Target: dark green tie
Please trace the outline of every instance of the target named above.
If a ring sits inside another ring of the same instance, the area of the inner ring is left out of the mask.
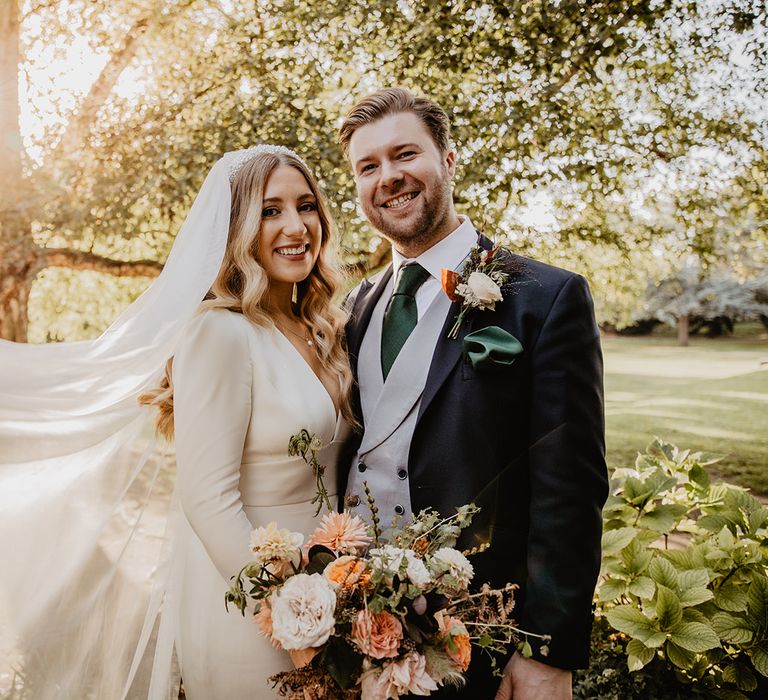
[[[417,263],[411,263],[401,268],[396,289],[392,297],[383,322],[381,350],[381,359],[383,375],[385,380],[399,352],[418,322],[418,313],[415,298],[415,294],[419,287],[430,277],[430,273]]]

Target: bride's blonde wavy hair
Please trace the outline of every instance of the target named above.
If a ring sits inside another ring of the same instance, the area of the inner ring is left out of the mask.
[[[321,246],[317,261],[308,277],[297,285],[297,298],[293,308],[297,316],[307,325],[322,364],[338,378],[341,388],[340,411],[351,424],[356,424],[351,407],[350,390],[353,382],[344,341],[345,315],[333,299],[342,286],[342,276],[333,242],[334,224],[326,202],[312,174],[301,160],[288,153],[257,153],[236,172],[231,184],[232,193],[228,239],[221,268],[210,290],[201,304],[197,314],[208,309],[221,308],[240,313],[260,327],[274,327],[274,322],[262,303],[269,288],[269,278],[257,259],[265,187],[269,177],[279,166],[291,166],[302,174],[316,199],[321,228]],[[158,387],[140,396],[139,403],[157,407],[156,428],[159,433],[170,439],[174,435],[172,357],[166,363],[164,375]]]

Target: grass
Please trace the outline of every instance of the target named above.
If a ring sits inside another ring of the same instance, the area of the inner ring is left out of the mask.
[[[678,347],[674,338],[661,335],[642,337],[604,337],[606,408],[607,456],[610,467],[631,466],[638,451],[643,451],[653,435],[657,435],[683,448],[721,454],[725,458],[710,469],[714,475],[749,488],[760,494],[768,494],[768,364],[760,364],[768,361],[768,339],[758,331],[747,335],[737,333],[734,337],[713,339],[692,337],[690,347]]]

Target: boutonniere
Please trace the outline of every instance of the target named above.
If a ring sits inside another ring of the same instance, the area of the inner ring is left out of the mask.
[[[504,270],[505,264],[503,257],[497,254],[504,249],[498,245],[487,251],[476,244],[470,251],[469,258],[460,272],[442,268],[442,288],[452,302],[461,301],[461,306],[455,322],[447,337],[455,340],[466,315],[471,309],[494,310],[496,303],[504,299],[503,288],[510,275]]]

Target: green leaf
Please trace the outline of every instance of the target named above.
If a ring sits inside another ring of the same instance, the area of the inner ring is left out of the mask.
[[[354,650],[343,638],[336,636],[331,636],[321,653],[321,662],[328,672],[342,689],[350,688],[354,684],[362,669],[363,656]]]
[[[318,573],[322,573],[329,563],[336,560],[335,554],[323,551],[311,552],[309,561],[304,571],[308,574]]]
[[[695,653],[701,653],[720,646],[720,639],[711,626],[702,623],[694,622],[689,622],[680,624],[670,631],[670,640],[682,648]]]
[[[677,594],[673,590],[662,585],[658,585],[656,592],[656,613],[659,625],[662,630],[667,630],[679,624],[682,618],[682,608]]]
[[[517,646],[517,650],[522,656],[526,658],[530,658],[533,652],[531,644],[526,640],[520,642]]]
[[[610,610],[606,613],[606,617],[610,625],[620,631],[630,636],[638,639],[644,641],[659,631],[653,625],[652,621],[648,618],[638,609],[630,605],[620,605]]]
[[[702,568],[697,568],[683,571],[678,573],[678,585],[680,590],[683,591],[689,588],[706,588],[709,584],[709,575],[707,570]]]
[[[621,559],[628,574],[639,574],[645,572],[653,557],[653,553],[637,536],[632,542],[621,551]]]
[[[641,598],[649,599],[652,598],[655,592],[655,582],[649,577],[645,576],[641,576],[631,581],[628,588],[631,593]]]
[[[642,526],[661,533],[666,533],[671,531],[679,520],[686,514],[687,510],[685,506],[677,504],[662,504],[657,506],[651,511],[646,513],[639,519],[638,523]]]
[[[490,634],[486,632],[481,636],[477,642],[477,645],[482,648],[491,646],[493,643],[493,639]]]
[[[676,666],[684,670],[692,669],[695,659],[695,654],[684,649],[673,642],[670,641],[666,644],[665,649],[668,659]]]
[[[603,556],[617,554],[633,540],[638,531],[636,528],[628,527],[625,527],[614,530],[610,530],[603,533],[601,544]]]
[[[667,633],[660,631],[655,631],[643,641],[644,645],[650,648],[658,648],[662,646],[667,640]]]
[[[723,526],[719,532],[717,536],[717,542],[720,547],[727,550],[732,549],[735,545],[736,541],[734,536],[730,530],[727,526]]]
[[[690,481],[702,489],[708,489],[710,485],[710,479],[708,474],[704,468],[698,464],[696,464],[689,470],[688,475]]]
[[[723,670],[723,679],[728,682],[736,685],[740,690],[751,691],[757,687],[757,681],[754,675],[745,664],[735,661]]]
[[[764,676],[768,677],[768,642],[763,642],[762,644],[751,649],[749,652],[754,666],[757,671]]]
[[[668,561],[660,556],[656,556],[649,566],[648,573],[655,582],[668,588],[673,590],[677,588],[678,576],[674,566]]]
[[[749,698],[741,692],[734,689],[723,688],[711,690],[713,696],[722,700],[749,700]]]
[[[679,594],[680,604],[684,607],[694,606],[712,599],[713,597],[713,592],[707,588],[685,588],[681,586],[681,593]]]
[[[620,579],[606,578],[600,585],[598,591],[598,601],[605,602],[613,600],[625,594],[627,587],[627,582]]]
[[[759,628],[768,634],[768,577],[761,573],[754,576],[747,595],[747,611],[753,623],[752,628],[754,629]]]
[[[628,666],[630,671],[638,671],[646,665],[653,659],[655,654],[653,650],[646,647],[643,643],[636,639],[632,639],[628,642],[626,650],[628,655]]]
[[[712,625],[715,630],[722,640],[736,644],[746,644],[750,642],[754,634],[746,621],[741,618],[734,616],[724,612],[717,612],[712,618]]]
[[[746,587],[728,583],[719,587],[714,590],[714,601],[717,606],[723,610],[731,612],[739,612],[746,611],[747,607],[747,592]]]

